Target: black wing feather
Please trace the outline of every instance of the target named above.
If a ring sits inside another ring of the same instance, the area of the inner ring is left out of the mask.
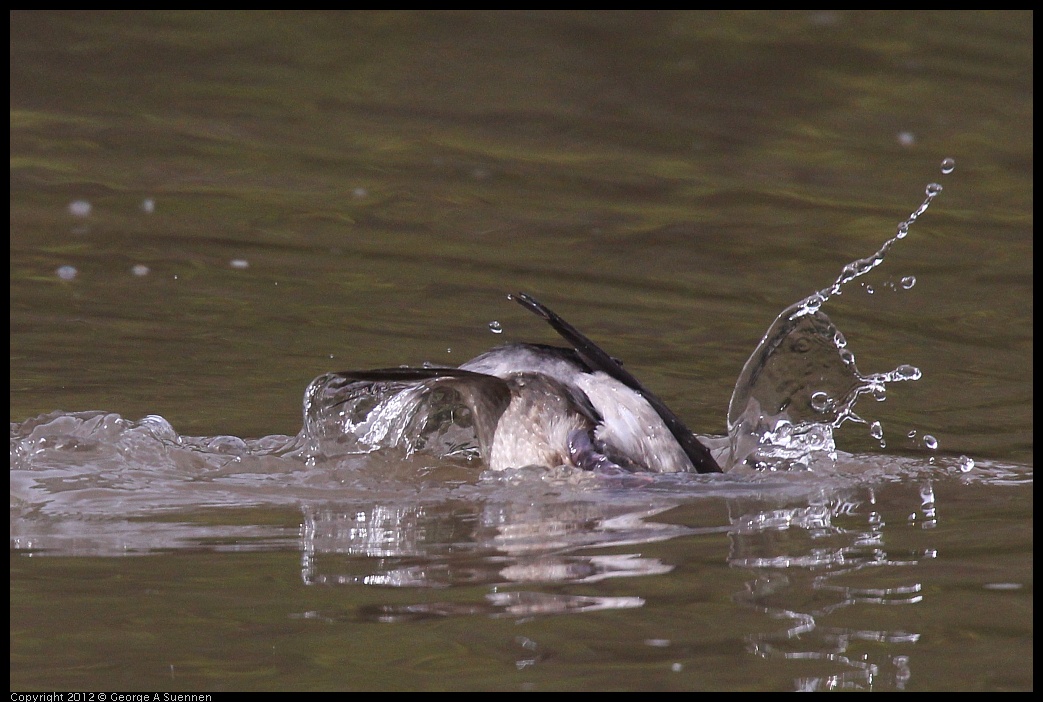
[[[639,393],[655,409],[699,473],[723,472],[710,452],[671,410],[616,360],[553,311],[526,293],[517,293],[509,297],[548,322],[576,351],[586,364],[594,370],[601,371]]]

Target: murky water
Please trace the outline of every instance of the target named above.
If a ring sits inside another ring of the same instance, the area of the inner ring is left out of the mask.
[[[13,689],[1032,689],[1031,14],[541,14],[163,15],[12,15],[11,639]],[[616,355],[696,430],[728,451],[729,397],[747,359],[781,310],[830,284],[845,264],[878,249],[937,179],[945,193],[873,269],[826,302],[830,355],[858,354],[829,394],[809,385],[786,412],[830,421],[828,465],[798,461],[783,472],[740,467],[723,476],[667,475],[636,487],[601,483],[582,474],[524,469],[494,475],[465,454],[445,459],[393,449],[309,463],[284,456],[301,424],[302,391],[312,378],[330,370],[426,362],[455,365],[505,340],[557,341],[503,297],[516,289],[533,292]],[[875,373],[923,376],[878,392]],[[839,385],[866,386],[852,418]]]

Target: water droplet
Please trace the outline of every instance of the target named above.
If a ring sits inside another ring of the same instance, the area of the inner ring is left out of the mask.
[[[896,234],[896,238],[901,239],[905,238],[908,234],[909,230],[909,222],[903,222],[898,225]]]
[[[955,167],[955,160],[952,158],[947,157],[941,161],[941,172],[946,175],[952,173]]]
[[[879,440],[883,438],[883,431],[881,423],[879,421],[875,421],[871,423],[869,432],[872,437]]]
[[[886,400],[886,387],[882,385],[878,386],[872,388],[872,394],[875,400],[879,402],[882,402]]]
[[[910,132],[906,131],[898,132],[897,139],[900,145],[905,146],[912,146],[916,141],[915,135]]]
[[[931,435],[925,434],[923,437],[923,443],[926,448],[930,450],[936,450],[938,447],[938,440]]]
[[[78,274],[78,270],[73,266],[65,265],[56,269],[57,276],[63,280],[73,280]]]
[[[974,468],[975,464],[974,460],[969,457],[965,455],[961,455],[958,460],[958,466],[961,472],[968,472]]]
[[[940,184],[936,183],[929,183],[926,188],[926,195],[931,198],[932,198],[941,192],[943,188]]]
[[[147,214],[152,214],[155,210],[155,200],[152,198],[147,198],[142,201],[141,207],[142,211]]]
[[[873,286],[869,284],[865,284],[864,286],[866,293],[870,295],[874,294],[875,290]]]
[[[494,320],[494,321],[489,322],[488,327],[492,333],[497,334],[502,334],[503,330],[502,326],[499,321]]]
[[[92,206],[91,203],[85,200],[77,200],[72,202],[68,206],[68,210],[71,215],[78,217],[86,217],[90,215],[92,210]]]
[[[906,276],[900,279],[900,283],[902,288],[907,290],[912,288],[916,284],[916,280],[915,276]]]
[[[922,373],[920,369],[914,366],[906,364],[902,364],[893,371],[893,378],[898,381],[913,380],[913,381],[918,380],[922,377]]]
[[[914,430],[910,430],[907,435],[911,439],[915,437],[917,433],[915,429]]]
[[[244,259],[233,259],[229,261],[229,266],[234,269],[243,270],[247,269],[250,265],[248,261]]]
[[[814,393],[811,398],[811,407],[817,412],[822,413],[827,411],[832,406],[833,402],[827,393],[819,391]]]
[[[815,293],[807,298],[803,302],[802,309],[808,313],[811,314],[817,313],[826,299],[819,293]]]
[[[148,275],[150,272],[150,268],[143,264],[135,264],[131,270],[132,274],[138,277],[142,277]]]

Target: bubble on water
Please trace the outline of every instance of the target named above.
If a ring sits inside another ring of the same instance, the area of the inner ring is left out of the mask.
[[[488,327],[491,332],[495,334],[503,334],[503,328],[500,322],[496,320],[494,320],[488,323]]]
[[[969,457],[965,455],[961,455],[958,460],[957,464],[961,472],[969,472],[974,468],[975,464],[974,460]]]
[[[76,200],[68,204],[68,210],[71,215],[78,217],[86,217],[90,215],[92,211],[92,207],[91,203],[85,200]]]
[[[925,192],[928,197],[933,197],[942,192],[943,188],[940,184],[936,183],[931,183],[927,185]]]
[[[916,276],[906,276],[900,279],[900,284],[902,288],[907,290],[912,288],[916,283]]]
[[[141,264],[135,264],[131,269],[132,275],[139,277],[144,277],[150,273],[150,269],[147,265]]]
[[[952,157],[947,157],[942,160],[941,165],[941,172],[946,175],[952,173],[955,167],[955,161]]]
[[[930,450],[936,450],[938,447],[938,440],[931,435],[925,434],[922,440],[925,447]]]
[[[77,277],[78,271],[76,267],[69,265],[63,265],[56,269],[57,276],[63,280],[71,280]]]

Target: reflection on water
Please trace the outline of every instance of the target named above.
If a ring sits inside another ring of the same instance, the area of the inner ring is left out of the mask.
[[[921,634],[901,628],[889,629],[828,626],[823,623],[842,609],[858,605],[898,606],[919,604],[923,599],[923,584],[903,571],[937,555],[929,546],[914,554],[891,555],[886,548],[886,521],[875,508],[875,489],[869,486],[861,499],[837,499],[805,507],[744,514],[732,520],[739,528],[730,532],[731,550],[729,561],[734,565],[751,569],[755,576],[735,601],[788,623],[783,629],[749,636],[749,647],[753,655],[798,660],[815,660],[833,662],[843,672],[797,680],[797,690],[871,689],[879,676],[889,677],[887,686],[902,690],[909,674],[907,653],[893,653],[919,641]],[[894,584],[886,587],[862,587],[846,583],[857,573],[880,568]],[[885,656],[851,655],[851,643],[864,641],[894,644]],[[922,514],[934,521],[933,497],[922,505]],[[780,552],[778,545],[784,531],[788,548]],[[865,608],[867,624],[874,619],[872,608]],[[929,479],[920,495],[931,491]],[[842,518],[845,527],[835,523]]]
[[[762,658],[824,662],[830,674],[795,680],[798,690],[904,688],[921,634],[902,623],[915,618],[879,616],[880,607],[916,606],[924,601],[925,586],[912,571],[938,554],[929,539],[919,539],[915,550],[887,546],[888,540],[907,541],[906,530],[931,530],[938,518],[930,477],[918,485],[919,508],[893,525],[878,508],[876,486],[858,485],[826,490],[805,486],[811,504],[780,507],[763,504],[777,501],[762,494],[723,499],[728,509],[727,523],[700,528],[655,521],[671,509],[670,501],[659,493],[658,506],[636,508],[608,499],[525,504],[491,502],[477,505],[449,504],[431,508],[376,505],[347,512],[327,508],[306,509],[302,534],[302,576],[308,584],[435,588],[470,585],[490,585],[482,600],[443,599],[368,606],[353,616],[386,622],[461,615],[520,616],[641,607],[646,601],[638,594],[607,597],[532,590],[540,583],[582,584],[612,578],[669,573],[677,564],[641,555],[640,547],[659,540],[725,533],[729,542],[728,565],[749,573],[744,588],[733,595],[734,601],[782,623],[746,635],[749,653]],[[875,642],[874,653],[853,653],[863,642]],[[588,552],[593,545],[614,549],[615,553]],[[336,614],[309,613],[333,620]],[[859,606],[855,616],[842,610]],[[842,617],[844,626],[830,623]]]

